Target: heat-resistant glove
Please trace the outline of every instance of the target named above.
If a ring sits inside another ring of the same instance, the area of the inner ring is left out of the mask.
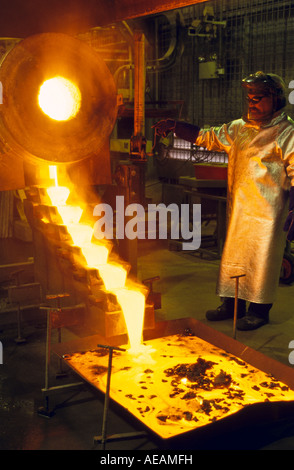
[[[190,142],[194,144],[200,131],[200,127],[185,122],[172,120],[171,118],[166,120],[162,120],[157,123],[151,127],[155,128],[156,134],[165,137],[171,132],[175,133],[177,137]]]
[[[287,240],[291,242],[292,241],[294,240],[294,187],[292,186],[289,193],[289,212],[286,220],[284,226],[284,231],[288,232],[287,235]]]

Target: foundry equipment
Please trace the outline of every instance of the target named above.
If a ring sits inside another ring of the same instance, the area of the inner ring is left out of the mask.
[[[40,183],[48,170],[48,164],[64,164],[70,174],[76,177],[78,172],[79,178],[86,170],[89,183],[104,184],[111,182],[109,155],[107,151],[107,142],[117,117],[117,95],[113,79],[105,64],[91,48],[81,41],[63,34],[44,33],[29,37],[19,42],[3,59],[0,70],[0,79],[3,89],[3,103],[0,107],[1,147],[3,165],[0,184],[2,190],[20,188]],[[61,77],[70,94],[75,86],[80,94],[80,102],[75,115],[53,119],[41,109],[39,100],[42,95],[42,85],[48,87],[50,79]],[[81,167],[73,166],[80,161]]]
[[[47,315],[45,398],[44,415],[51,416],[48,397],[57,390],[49,386],[49,363],[52,350],[84,381],[114,400],[135,417],[150,432],[166,442],[183,441],[201,437],[201,433],[219,431],[233,424],[240,428],[255,411],[265,421],[273,413],[293,412],[294,380],[292,371],[237,342],[191,319],[155,323],[154,304],[147,300],[152,278],[141,284],[132,274],[130,263],[121,259],[112,243],[95,239],[93,235],[93,207],[100,199],[92,190],[93,185],[111,184],[111,177],[108,140],[116,119],[119,102],[111,74],[99,57],[83,43],[66,35],[46,33],[27,38],[16,45],[4,59],[0,71],[0,80],[3,86],[3,102],[0,106],[0,131],[3,160],[7,165],[0,184],[8,189],[26,187],[25,213],[32,228],[35,253],[35,275],[45,295],[43,301],[53,305],[41,305]],[[121,167],[118,188],[124,188],[128,203],[137,200],[129,186],[130,177],[139,176],[135,183],[142,182],[142,168],[132,164],[144,161],[145,146],[143,125],[144,105],[142,95],[138,91],[137,112],[131,146],[131,164]],[[51,331],[82,323],[92,326],[93,335],[69,345],[60,341],[53,347],[51,343]],[[62,99],[66,94],[68,101],[66,113],[56,115],[50,99],[45,99],[52,90],[54,95],[62,90]],[[136,60],[139,68],[143,50],[141,34],[136,39]],[[105,420],[102,431],[102,444],[107,441]]]
[[[100,198],[92,187],[111,186],[112,182],[109,142],[121,100],[117,93],[114,80],[105,63],[95,51],[85,43],[75,38],[59,33],[45,33],[29,37],[19,42],[4,58],[0,68],[0,79],[3,89],[3,102],[0,107],[0,141],[2,156],[0,186],[2,190],[25,188],[26,197],[23,202],[26,216],[33,233],[35,279],[41,286],[44,303],[52,296],[65,294],[65,304],[76,305],[86,303],[89,320],[93,314],[95,326],[107,335],[124,328],[120,309],[114,297],[103,291],[101,277],[93,260],[93,250],[98,251],[99,247],[92,242],[93,230],[88,224],[93,224],[93,208]],[[117,180],[113,190],[119,191],[126,196],[125,203],[137,201],[137,192],[141,191],[144,172],[142,166],[136,167],[136,160],[144,161],[143,131],[144,99],[141,75],[144,59],[144,38],[142,34],[136,34],[135,39],[135,121],[131,158],[135,161],[119,166],[125,178]],[[103,247],[110,259],[115,258],[110,268],[115,269],[114,263],[123,266],[121,270],[123,280],[136,263],[136,258],[129,261],[128,254],[136,255],[134,242],[130,242],[131,248],[125,246],[126,259],[121,261],[121,252],[113,256],[111,243]],[[85,228],[90,230],[88,245],[81,250],[81,240],[77,241],[72,231],[68,232],[68,223],[73,221],[73,211],[76,225],[82,216],[82,222],[74,230],[79,233]],[[62,189],[66,189],[65,199],[56,197]],[[50,198],[49,189],[52,185],[55,192],[55,199]],[[69,218],[65,220],[65,209],[73,210]],[[87,261],[86,249],[92,249]],[[67,197],[71,200],[65,208]],[[154,311],[150,305],[147,310]],[[143,292],[148,290],[142,286]]]
[[[109,137],[116,119],[119,101],[113,79],[107,67],[97,54],[83,42],[62,34],[45,33],[28,38],[18,43],[4,58],[0,71],[0,77],[4,91],[0,114],[0,124],[4,169],[0,183],[3,189],[25,188],[24,210],[33,233],[35,284],[40,293],[39,308],[46,313],[47,325],[44,398],[48,405],[49,395],[64,387],[49,387],[49,374],[52,330],[58,330],[58,343],[61,343],[61,328],[84,324],[108,338],[127,332],[132,347],[140,343],[143,329],[154,327],[154,304],[147,301],[148,288],[129,275],[132,265],[126,260],[122,260],[119,253],[114,253],[113,242],[95,240],[93,225],[93,207],[101,200],[92,187],[112,184],[109,145]],[[135,53],[136,101],[135,126],[131,149],[132,163],[119,166],[127,178],[117,181],[117,186],[126,198],[126,204],[137,200],[137,189],[142,192],[143,166],[136,167],[136,162],[144,162],[143,129],[144,102],[140,74],[144,59],[144,43],[142,35],[137,35]],[[29,289],[28,283],[16,287],[25,296]],[[21,310],[18,306],[18,342],[20,342],[20,324]],[[42,415],[50,416],[46,406]],[[59,376],[63,375],[61,362]],[[133,243],[131,251],[135,252]]]
[[[232,433],[244,443],[256,427],[269,426],[293,419],[294,377],[292,368],[270,358],[192,318],[184,318],[170,321],[156,322],[155,327],[144,331],[143,343],[134,352],[126,345],[127,336],[123,335],[109,340],[105,346],[105,339],[99,335],[54,345],[53,350],[74,372],[77,376],[99,393],[107,395],[126,419],[131,416],[139,425],[133,433],[119,433],[106,435],[106,422],[103,420],[102,435],[94,436],[94,443],[102,443],[103,449],[108,442],[137,438],[148,435],[163,449],[203,449],[215,444],[216,448],[221,440]],[[104,413],[107,413],[108,402],[105,398]],[[111,358],[107,352],[111,350]]]

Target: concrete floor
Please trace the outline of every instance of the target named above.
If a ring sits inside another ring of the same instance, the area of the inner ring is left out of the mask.
[[[3,348],[3,364],[0,364],[0,450],[101,450],[100,444],[94,443],[93,437],[101,434],[104,398],[89,388],[78,393],[64,392],[53,398],[56,403],[55,415],[50,418],[41,417],[37,411],[44,403],[41,390],[44,386],[45,374],[45,351],[46,323],[41,315],[39,320],[29,321],[25,324],[24,333],[27,339],[25,344],[15,344],[16,329],[13,318],[8,322],[0,323],[0,338]],[[219,299],[214,295],[219,261],[206,256],[201,258],[198,254],[186,254],[180,251],[170,251],[166,245],[150,242],[144,243],[139,247],[138,270],[138,279],[142,279],[159,275],[161,279],[154,284],[154,290],[162,293],[162,308],[156,311],[156,321],[191,317],[204,323],[231,337],[232,333],[232,322],[208,323],[205,318],[205,310],[219,306]],[[237,340],[289,366],[289,342],[294,339],[294,324],[293,311],[294,287],[280,285],[278,293],[278,299],[272,310],[270,324],[252,332],[237,332]],[[294,424],[287,421],[259,430],[257,438],[247,439],[250,432],[246,427],[243,433],[227,435],[215,440],[208,439],[203,445],[197,443],[189,449],[272,449],[294,450]],[[12,240],[1,240],[1,264],[26,260],[33,252],[31,244]],[[108,418],[107,434],[131,432],[142,429],[130,416],[126,416],[111,402]],[[141,450],[148,451],[162,448],[161,444],[150,436],[141,438],[107,443],[106,450]],[[51,366],[53,373],[51,386],[61,384],[63,379],[56,379],[55,374],[58,368],[57,358],[53,356]],[[65,331],[65,340],[76,338],[77,332]],[[70,373],[71,382],[74,374]]]

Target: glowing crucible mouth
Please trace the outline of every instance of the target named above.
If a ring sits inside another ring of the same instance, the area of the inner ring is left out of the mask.
[[[81,94],[79,88],[71,81],[61,76],[57,76],[44,81],[39,90],[38,101],[39,105],[43,112],[53,120],[62,121],[66,121],[75,117],[79,111],[81,104]]]

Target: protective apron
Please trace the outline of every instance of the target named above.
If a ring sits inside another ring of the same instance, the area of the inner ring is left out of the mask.
[[[260,125],[239,119],[220,127],[201,131],[195,143],[210,150],[225,151],[228,155],[227,210],[227,233],[221,260],[216,292],[221,297],[235,297],[235,280],[230,277],[242,274],[246,275],[240,279],[238,297],[250,302],[261,303],[273,303],[278,286],[284,249],[286,245],[286,236],[283,227],[288,211],[288,197],[290,186],[294,184],[294,123],[283,111],[266,124]]]

